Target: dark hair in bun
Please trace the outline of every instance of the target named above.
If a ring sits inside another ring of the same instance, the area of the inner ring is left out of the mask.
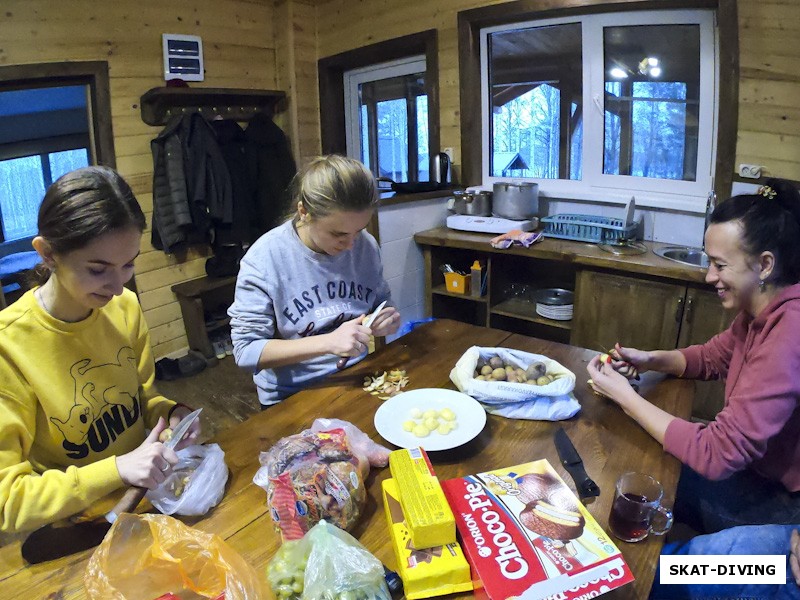
[[[791,285],[800,281],[800,191],[793,183],[780,179],[769,179],[757,194],[735,196],[717,206],[710,218],[711,223],[723,223],[731,221],[740,221],[742,228],[742,248],[749,254],[755,257],[766,251],[772,252],[776,258],[776,270],[770,281],[778,286]]]

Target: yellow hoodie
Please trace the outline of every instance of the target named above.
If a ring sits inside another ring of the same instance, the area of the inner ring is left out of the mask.
[[[79,512],[123,484],[114,457],[134,450],[145,439],[145,428],[152,428],[160,416],[166,417],[175,403],[159,395],[154,385],[155,371],[147,327],[136,295],[127,289],[101,309],[93,310],[88,319],[75,323],[62,322],[52,317],[40,307],[31,290],[0,313],[0,531],[9,532],[32,529]]]

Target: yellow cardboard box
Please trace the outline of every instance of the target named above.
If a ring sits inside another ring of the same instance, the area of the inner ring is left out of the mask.
[[[423,448],[410,448],[390,452],[389,461],[391,473],[400,490],[400,501],[413,546],[417,548],[428,548],[456,542],[455,518],[427,456]]]
[[[469,565],[458,542],[425,549],[417,549],[412,545],[410,536],[399,499],[400,495],[397,483],[393,478],[382,481],[383,497],[385,512],[398,565],[398,573],[403,581],[405,597],[411,600],[473,590]]]

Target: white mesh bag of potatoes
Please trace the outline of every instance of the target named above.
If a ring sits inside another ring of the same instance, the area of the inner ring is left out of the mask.
[[[487,412],[510,418],[538,420],[560,420],[570,418],[580,410],[580,405],[573,392],[577,376],[561,364],[545,356],[506,348],[488,348],[473,346],[464,353],[450,373],[450,378],[460,391],[471,396],[480,402]]]

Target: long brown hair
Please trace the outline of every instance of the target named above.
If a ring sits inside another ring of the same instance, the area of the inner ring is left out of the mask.
[[[46,239],[55,254],[65,254],[83,247],[98,237],[112,231],[136,227],[141,233],[146,225],[145,216],[130,187],[115,170],[102,166],[91,166],[72,171],[62,176],[49,187],[40,206],[38,216],[38,235]],[[50,277],[50,270],[41,263],[35,268],[31,277],[31,284],[42,285]]]

